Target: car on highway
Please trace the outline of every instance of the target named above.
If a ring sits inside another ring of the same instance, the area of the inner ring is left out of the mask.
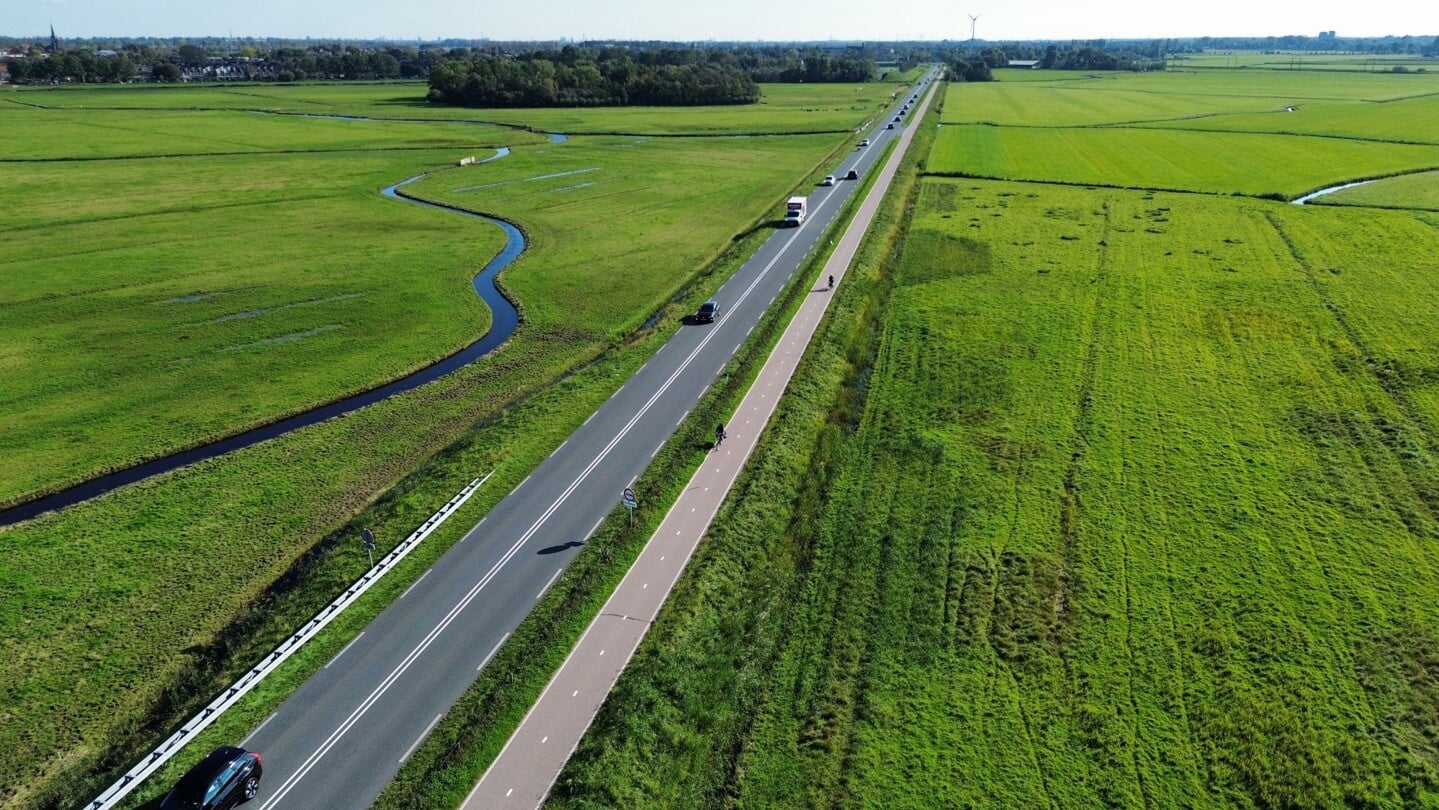
[[[859,179],[859,175],[856,169],[850,169],[845,176],[845,180],[855,180]]]
[[[886,129],[891,130],[893,130],[895,127],[893,123],[888,123]]]
[[[710,323],[714,321],[720,310],[720,306],[716,301],[710,300],[701,305],[695,316],[696,323]]]
[[[866,138],[861,141],[859,145],[862,147],[867,147],[871,145],[870,139]]]
[[[901,117],[897,116],[892,121],[897,123],[901,121]]]
[[[262,773],[261,755],[233,746],[222,746],[215,749],[187,772],[161,802],[159,810],[222,810],[235,807],[252,799],[257,795]]]
[[[835,185],[836,179],[834,175],[827,175],[820,184],[822,186],[831,186]]]

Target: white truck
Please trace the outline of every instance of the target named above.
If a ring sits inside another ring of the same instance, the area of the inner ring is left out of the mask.
[[[787,202],[785,221],[787,227],[797,227],[803,223],[807,210],[807,198],[803,196],[793,196]]]

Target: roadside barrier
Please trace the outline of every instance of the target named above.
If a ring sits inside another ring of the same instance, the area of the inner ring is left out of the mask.
[[[223,713],[308,642],[406,556],[466,502],[494,473],[474,480],[325,608],[289,637],[156,749],[145,757],[105,791],[85,806],[88,810],[105,810],[114,806],[169,760]]]

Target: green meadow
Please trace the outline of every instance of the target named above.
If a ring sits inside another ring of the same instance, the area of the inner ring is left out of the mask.
[[[552,807],[1417,807],[1439,805],[1439,683],[1434,676],[1439,603],[1439,236],[1431,212],[1296,206],[1273,200],[1124,188],[1134,174],[1095,175],[1092,187],[1058,184],[1017,160],[1039,183],[927,176],[918,182],[901,235],[869,245],[758,455],[550,797]],[[972,88],[958,85],[946,98],[950,116]],[[932,172],[952,128],[943,127],[927,166]],[[1359,164],[1334,166],[1336,181]]]
[[[940,135],[927,167],[931,172],[969,177],[1200,192],[1289,199],[1338,183],[1412,173],[1439,167],[1439,108],[1432,101],[1439,88],[1439,75],[1411,75],[1228,70],[1068,77],[1057,71],[1027,71],[1026,81],[952,86]]]
[[[106,108],[166,110],[247,110],[304,115],[346,115],[388,119],[489,123],[548,132],[607,134],[731,134],[837,132],[851,131],[899,86],[895,83],[764,85],[758,105],[685,108],[678,116],[673,108],[645,107],[577,109],[474,109],[430,105],[425,99],[428,87],[423,81],[367,84],[324,84],[100,88],[21,88],[0,95],[0,99],[49,109]]]
[[[576,137],[561,145],[522,131],[457,123],[361,122],[201,109],[181,90],[172,109],[59,109],[0,104],[26,136],[0,174],[29,204],[12,212],[0,288],[14,317],[0,319],[5,408],[3,489],[10,500],[373,385],[478,337],[489,322],[469,283],[501,243],[498,229],[476,220],[383,198],[381,187],[428,171],[408,192],[512,219],[526,232],[531,246],[500,280],[524,314],[517,336],[490,358],[435,383],[359,412],[0,531],[0,646],[0,806],[69,807],[88,799],[366,568],[355,525],[373,526],[384,548],[402,538],[471,479],[495,469],[495,476],[463,514],[340,631],[351,633],[401,589],[604,401],[766,235],[784,197],[807,186],[852,145],[852,133],[894,89],[871,86],[869,106],[850,110],[839,134],[700,138]],[[275,701],[324,661],[304,656],[257,699]],[[363,96],[347,107],[339,89],[321,88],[338,114],[367,114]],[[489,154],[511,144],[510,156],[479,166],[456,168],[458,157]],[[697,128],[687,110],[667,113],[672,132]],[[197,132],[214,131],[210,153]],[[198,124],[181,140],[187,114]]]
[[[1422,209],[1439,212],[1439,170],[1382,179],[1315,198],[1310,204],[1323,205],[1350,205]]]

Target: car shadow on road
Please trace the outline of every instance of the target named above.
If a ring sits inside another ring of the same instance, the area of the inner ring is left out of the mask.
[[[585,544],[581,541],[572,541],[567,543],[548,547],[541,549],[536,552],[539,555],[546,555],[559,553],[574,548],[583,547]]]

